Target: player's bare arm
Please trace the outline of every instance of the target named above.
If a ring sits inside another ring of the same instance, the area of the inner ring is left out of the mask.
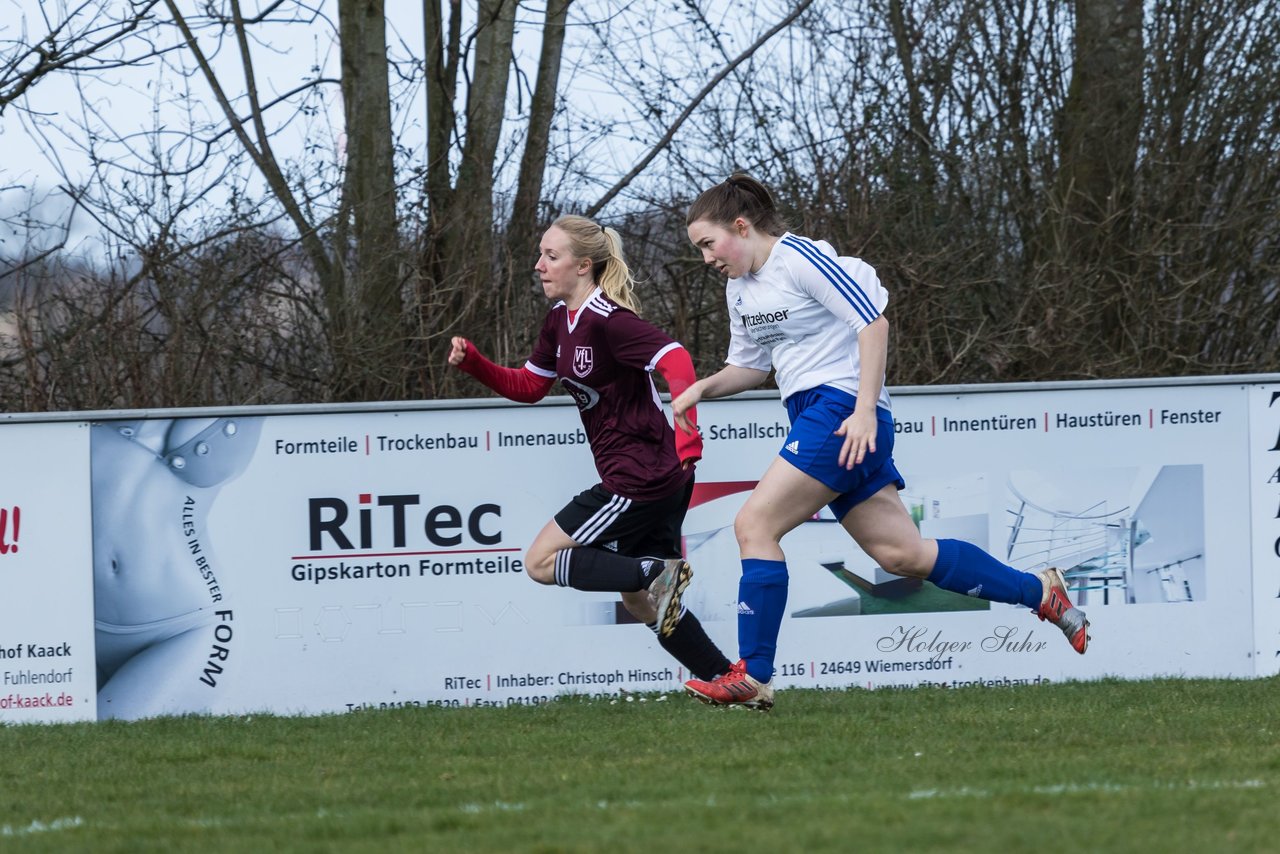
[[[727,365],[717,373],[702,379],[692,385],[672,401],[672,409],[677,424],[688,430],[691,426],[685,417],[685,413],[704,399],[712,399],[729,396],[761,385],[768,376],[768,372],[731,365]]]
[[[862,463],[867,453],[874,453],[876,449],[875,439],[877,430],[876,403],[880,396],[887,359],[889,325],[886,316],[882,315],[858,333],[858,343],[862,367],[859,379],[859,388],[855,410],[834,433],[845,438],[838,459],[838,464],[849,470]]]

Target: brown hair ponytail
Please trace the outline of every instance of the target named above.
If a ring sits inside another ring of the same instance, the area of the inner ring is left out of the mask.
[[[744,218],[760,231],[773,236],[780,236],[789,229],[777,210],[773,197],[764,185],[746,173],[735,172],[723,182],[701,193],[690,207],[686,217],[686,226],[701,219],[722,226],[729,226],[739,217]]]

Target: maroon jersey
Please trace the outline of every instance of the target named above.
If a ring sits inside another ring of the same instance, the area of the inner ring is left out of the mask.
[[[560,301],[549,310],[534,351],[524,368],[540,376],[559,379],[563,387],[575,399],[603,486],[613,493],[638,501],[651,501],[672,494],[686,484],[693,470],[683,470],[676,452],[673,428],[668,421],[651,374],[660,358],[670,350],[682,346],[658,328],[604,296],[598,287],[571,319],[566,305]]]

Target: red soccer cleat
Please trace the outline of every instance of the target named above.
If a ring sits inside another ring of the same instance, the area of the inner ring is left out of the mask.
[[[708,704],[722,706],[738,705],[761,711],[768,711],[774,705],[774,694],[771,683],[761,683],[746,672],[745,661],[740,660],[732,666],[729,672],[718,677],[711,681],[697,680],[690,680],[685,683],[686,692],[691,696]]]
[[[1083,611],[1073,606],[1068,596],[1065,579],[1061,571],[1056,568],[1050,568],[1038,573],[1044,588],[1041,604],[1036,613],[1042,621],[1049,621],[1061,629],[1073,648],[1080,654],[1085,654],[1090,639],[1088,629],[1090,624]]]

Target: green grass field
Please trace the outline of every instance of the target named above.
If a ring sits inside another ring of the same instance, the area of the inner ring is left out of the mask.
[[[0,850],[7,851],[794,851],[1274,851],[1280,849],[1280,680],[1110,681],[993,689],[782,692],[772,714],[705,707],[677,694],[596,699],[568,698],[542,707],[401,710],[320,717],[173,718],[127,723],[0,726]]]

